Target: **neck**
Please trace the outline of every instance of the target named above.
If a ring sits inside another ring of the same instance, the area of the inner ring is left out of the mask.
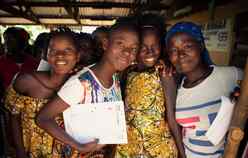
[[[57,90],[62,86],[60,85],[64,84],[64,82],[68,79],[69,75],[70,74],[55,74],[52,72],[50,73],[50,77],[49,79],[52,86],[53,84],[53,89]]]
[[[146,69],[147,68],[149,67],[147,67],[143,64],[137,64],[137,69],[138,71],[142,71]]]
[[[210,67],[207,65],[201,65],[203,66],[199,66],[198,68],[191,72],[186,74],[186,82],[185,84],[189,86],[193,86],[198,84],[202,81],[207,77],[208,77],[211,71],[211,67]]]
[[[113,83],[112,76],[113,78],[114,73],[116,73],[116,71],[110,63],[106,62],[103,61],[105,60],[101,60],[100,62],[95,65],[91,68],[95,75],[104,87],[111,87]]]

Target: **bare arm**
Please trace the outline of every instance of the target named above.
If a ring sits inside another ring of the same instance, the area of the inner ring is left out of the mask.
[[[163,85],[162,83],[165,93],[164,93],[166,100],[166,115],[170,129],[171,130],[177,145],[179,152],[181,158],[186,158],[184,148],[182,141],[182,134],[181,129],[177,123],[175,118],[175,114],[176,96],[176,90],[177,88],[174,80],[171,76],[171,81],[165,81],[167,82],[162,81]],[[163,78],[162,80],[164,80]]]
[[[183,144],[182,139],[182,134],[180,126],[177,124],[175,115],[175,111],[177,92],[177,86],[175,80],[173,76],[173,71],[175,70],[170,65],[168,66],[167,67],[163,61],[159,61],[159,62],[156,66],[158,72],[159,70],[159,73],[162,85],[164,91],[164,95],[166,99],[166,104],[165,102],[166,110],[166,118],[168,121],[169,126],[173,136],[176,142],[177,147],[179,152],[180,158],[186,158]]]
[[[86,144],[81,144],[76,141],[66,133],[63,129],[59,127],[55,121],[55,117],[57,116],[64,111],[69,107],[69,105],[63,101],[60,97],[56,96],[55,98],[50,101],[47,105],[43,107],[39,113],[38,113],[36,121],[37,121],[37,125],[44,129],[51,135],[57,139],[69,145],[78,150],[82,153],[85,153],[90,152],[96,150],[97,146],[97,140],[94,141]]]

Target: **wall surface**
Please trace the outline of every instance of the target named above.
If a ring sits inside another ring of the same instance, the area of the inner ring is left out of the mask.
[[[215,8],[214,19],[215,20],[210,20],[210,12],[208,11],[204,11],[200,12],[181,18],[179,18],[167,21],[169,25],[169,27],[176,23],[180,21],[190,21],[198,24],[203,26],[203,30],[207,29],[205,28],[206,25],[218,23],[224,20],[228,20],[229,22],[225,27],[227,28],[220,28],[209,30],[207,30],[208,33],[212,31],[212,32],[215,31],[216,35],[217,36],[218,36],[218,32],[223,32],[223,30],[226,32],[228,40],[227,39],[225,44],[226,46],[225,48],[221,50],[217,48],[218,49],[214,49],[214,48],[209,50],[210,54],[210,56],[215,64],[220,65],[228,65],[230,62],[231,58],[231,54],[235,39],[234,25],[235,21],[235,16],[240,13],[247,11],[248,11],[247,2],[246,4],[240,3],[242,2],[238,2],[235,4],[233,3],[218,7]],[[219,41],[209,41],[210,43],[214,43]],[[214,38],[210,38],[212,39],[207,39],[210,40],[217,40]],[[205,35],[209,37],[209,36],[205,34],[204,36],[205,38]]]

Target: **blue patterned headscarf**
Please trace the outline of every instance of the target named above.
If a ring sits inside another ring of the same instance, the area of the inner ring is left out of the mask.
[[[191,22],[181,22],[177,23],[173,26],[171,28],[167,33],[165,39],[166,45],[167,45],[169,40],[175,33],[182,32],[189,34],[192,37],[203,46],[204,46],[204,51],[202,53],[202,57],[205,63],[209,65],[213,65],[213,63],[211,59],[210,58],[209,53],[205,46],[204,38],[201,29],[201,27]]]

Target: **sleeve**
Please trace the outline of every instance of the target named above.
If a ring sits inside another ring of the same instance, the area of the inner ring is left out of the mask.
[[[235,81],[239,82],[238,83],[242,80],[243,80],[243,75],[244,75],[242,70],[238,68],[234,67],[235,69]]]
[[[80,81],[78,78],[71,78],[66,82],[58,92],[58,96],[65,102],[70,106],[71,106],[75,105],[79,103],[83,100],[85,96],[83,95],[85,90]]]
[[[24,102],[24,97],[23,97],[16,92],[11,85],[6,92],[4,103],[6,108],[9,110],[11,114],[20,114],[22,110],[24,108],[25,100]]]

